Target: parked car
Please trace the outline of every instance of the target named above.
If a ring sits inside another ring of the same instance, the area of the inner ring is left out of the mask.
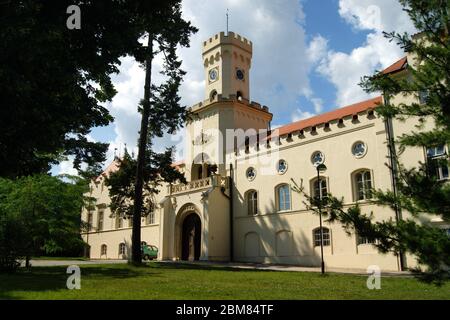
[[[142,244],[141,248],[142,252],[142,256],[144,260],[152,260],[157,258],[158,250],[159,249],[155,246],[154,245]]]

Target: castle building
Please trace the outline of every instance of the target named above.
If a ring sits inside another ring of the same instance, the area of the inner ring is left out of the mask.
[[[268,108],[250,100],[249,85],[253,43],[237,34],[221,32],[203,42],[202,54],[205,78],[205,100],[191,107],[192,119],[185,126],[186,143],[184,160],[173,164],[184,174],[188,182],[184,184],[165,185],[156,196],[155,210],[142,221],[142,241],[158,247],[158,260],[192,260],[231,261],[321,266],[321,243],[326,267],[345,268],[366,268],[371,265],[377,265],[383,270],[400,270],[400,266],[413,267],[418,264],[413,256],[398,257],[392,254],[380,254],[368,240],[355,234],[348,235],[339,224],[326,222],[325,216],[321,230],[318,215],[307,209],[305,194],[295,192],[294,185],[301,186],[307,195],[323,197],[330,193],[344,199],[346,207],[358,203],[364,213],[373,213],[376,220],[401,219],[409,215],[405,212],[395,212],[388,207],[377,206],[370,199],[370,189],[393,190],[393,173],[389,167],[390,155],[388,139],[416,130],[414,118],[401,123],[396,120],[386,121],[374,111],[384,98],[380,96],[271,130],[270,125],[273,116]],[[131,220],[113,216],[108,206],[110,201],[103,178],[118,167],[114,161],[91,185],[91,195],[97,199],[95,210],[83,210],[82,219],[91,225],[90,231],[82,234],[83,239],[90,245],[90,258],[111,259],[128,259],[131,254]],[[414,166],[430,157],[438,157],[447,155],[447,145],[434,148],[408,148],[401,154],[400,159],[405,166]],[[406,56],[383,71],[395,77],[408,77],[407,65],[414,63],[414,57]],[[423,218],[424,223],[434,223],[447,230],[450,226],[430,215]],[[408,96],[395,97],[394,103],[415,99],[420,102],[422,94],[412,94]],[[448,167],[440,167],[437,173],[441,179],[449,179]],[[316,168],[321,164],[326,165],[320,171]]]

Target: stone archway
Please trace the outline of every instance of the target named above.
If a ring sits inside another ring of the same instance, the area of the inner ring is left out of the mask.
[[[174,250],[174,258],[182,260],[199,260],[203,253],[202,242],[202,232],[203,224],[199,210],[193,203],[189,203],[182,206],[178,212],[175,219]]]
[[[190,261],[199,260],[200,256],[201,246],[201,221],[199,216],[194,212],[192,212],[185,217],[182,225],[181,248],[181,259]]]

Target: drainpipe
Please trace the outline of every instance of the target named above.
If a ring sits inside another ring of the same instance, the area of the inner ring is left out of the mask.
[[[398,170],[396,161],[395,157],[396,153],[395,144],[393,134],[393,125],[391,117],[386,117],[384,123],[385,121],[385,126],[388,143],[388,149],[390,165],[390,169],[392,188],[393,193],[396,198],[398,194],[397,189],[398,174]],[[406,257],[401,249],[398,254],[399,258],[399,265],[400,271],[404,271],[406,267]],[[398,223],[402,218],[402,212],[400,207],[395,203],[394,207],[396,222]],[[384,104],[389,104],[389,99],[385,91],[383,94]]]
[[[234,218],[233,189],[233,177],[234,173],[232,164],[230,162],[230,175],[229,182],[230,206],[230,261],[233,262],[234,258],[234,230],[233,232],[234,227],[233,218]]]

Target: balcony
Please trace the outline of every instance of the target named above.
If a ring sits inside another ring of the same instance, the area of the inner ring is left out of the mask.
[[[168,185],[168,193],[171,195],[184,193],[195,192],[213,187],[223,187],[228,190],[228,181],[229,181],[228,177],[223,177],[219,175],[213,175],[213,176],[188,182],[185,184]]]

